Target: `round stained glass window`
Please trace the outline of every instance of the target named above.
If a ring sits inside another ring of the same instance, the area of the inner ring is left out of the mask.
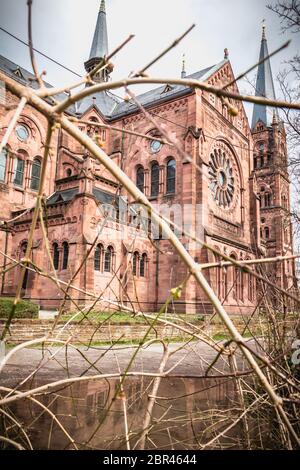
[[[210,188],[216,203],[220,208],[228,209],[231,205],[234,199],[235,191],[235,180],[233,172],[233,167],[231,162],[225,152],[220,149],[215,149],[211,156],[209,164],[209,168]]]
[[[152,153],[157,153],[161,150],[162,146],[162,143],[160,141],[156,140],[152,140],[150,144],[151,149]]]
[[[18,139],[24,142],[28,140],[29,136],[29,132],[27,128],[23,125],[17,125],[16,128],[16,132]]]

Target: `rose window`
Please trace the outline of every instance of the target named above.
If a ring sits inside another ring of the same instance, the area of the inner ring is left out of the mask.
[[[212,192],[215,202],[221,208],[226,209],[230,207],[233,201],[235,192],[235,180],[233,174],[233,167],[231,162],[225,152],[220,149],[215,149],[211,156],[209,164],[209,170],[210,188]]]

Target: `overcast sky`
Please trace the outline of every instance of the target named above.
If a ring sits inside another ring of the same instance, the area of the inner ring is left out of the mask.
[[[294,55],[300,49],[299,36],[288,33],[282,35],[279,20],[275,14],[266,9],[266,0],[106,0],[110,51],[132,32],[137,36],[115,59],[115,70],[112,78],[123,77],[145,64],[192,24],[196,22],[196,27],[181,44],[152,68],[152,74],[158,76],[180,76],[182,54],[186,54],[186,72],[191,73],[223,60],[225,46],[229,49],[231,62],[235,73],[241,72],[258,60],[261,36],[262,19],[266,18],[269,51],[273,50],[291,37],[292,45],[272,59],[274,77],[283,66],[283,62]],[[34,43],[35,47],[78,73],[83,73],[83,63],[88,58],[100,3],[100,0],[34,0],[33,5]],[[0,26],[27,41],[27,13],[26,0],[0,0]],[[29,54],[27,48],[0,30],[0,54],[30,70]],[[47,70],[47,81],[55,86],[74,81],[74,76],[61,68],[37,55],[39,67]],[[240,82],[240,89],[245,90],[247,85]]]

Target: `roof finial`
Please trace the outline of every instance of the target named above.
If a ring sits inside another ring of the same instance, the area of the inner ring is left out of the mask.
[[[185,56],[186,58],[185,54],[183,54],[182,67],[181,77],[182,79],[186,78],[186,71],[185,67],[186,63]]]
[[[224,58],[226,61],[229,57],[229,51],[226,47],[224,50]]]
[[[264,18],[262,21],[262,40],[265,40],[266,38],[266,21]]]
[[[101,0],[100,11],[100,12],[105,13],[106,13],[106,11],[105,0]]]
[[[274,109],[273,111],[273,118],[272,125],[277,125],[278,123],[278,111],[277,113]]]

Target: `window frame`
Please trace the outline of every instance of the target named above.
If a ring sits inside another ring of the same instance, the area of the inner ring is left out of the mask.
[[[175,194],[176,192],[176,169],[177,171],[176,165],[176,161],[174,158],[170,158],[167,163],[166,180],[166,193],[169,194]]]
[[[1,153],[0,156],[0,181],[1,183],[5,183],[6,181],[6,173],[7,167],[8,153],[7,149],[3,148]],[[1,178],[1,168],[3,168],[3,178]],[[4,160],[4,164],[2,163]]]
[[[32,164],[31,175],[30,189],[34,191],[38,191],[39,190],[41,174],[41,170],[42,164],[41,160],[37,157],[35,157]],[[34,168],[39,168],[39,172],[38,176],[34,175]],[[37,182],[37,186],[34,185],[33,182]],[[37,164],[38,162],[38,166]]]
[[[16,186],[22,188],[24,184],[25,168],[25,161],[24,159],[20,157],[16,157],[15,161],[14,159],[13,182],[14,186]],[[22,175],[21,182],[18,181],[17,175]],[[18,169],[19,163],[22,163],[22,170]]]
[[[151,197],[156,198],[154,197],[158,197],[159,193],[160,177],[160,168],[158,162],[153,162],[151,165]],[[155,172],[154,174],[154,170],[155,168]]]

